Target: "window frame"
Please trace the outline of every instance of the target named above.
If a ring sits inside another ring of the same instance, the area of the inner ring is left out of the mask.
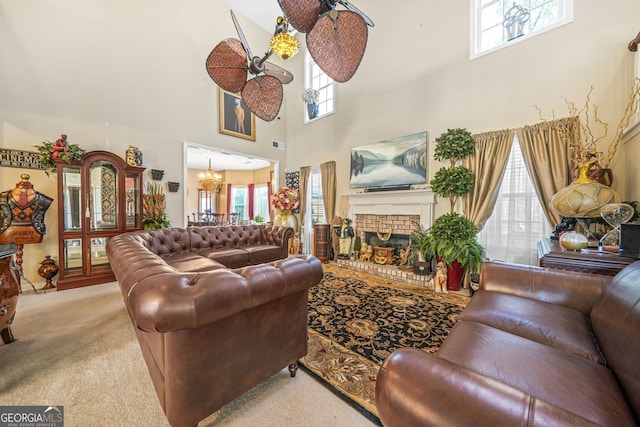
[[[523,41],[573,22],[574,16],[574,0],[558,0],[558,20],[554,23],[510,40],[504,40],[505,30],[503,26],[503,41],[498,45],[481,51],[482,37],[482,30],[481,19],[483,6],[483,2],[494,4],[499,1],[509,4],[513,3],[513,0],[476,0],[470,0],[470,60],[495,52]],[[530,0],[518,0],[518,2],[524,1],[528,3]]]
[[[303,101],[303,112],[304,124],[309,123],[330,115],[334,114],[336,109],[336,98],[335,83],[315,62],[308,52],[305,53],[304,82],[304,89],[315,89],[320,91],[319,103],[319,112],[317,116],[313,118],[308,118],[307,108],[307,104]],[[326,84],[322,83],[326,80]]]

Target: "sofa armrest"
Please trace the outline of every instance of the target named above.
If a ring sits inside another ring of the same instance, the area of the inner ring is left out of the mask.
[[[537,426],[560,425],[596,425],[582,417],[546,402],[537,399],[505,384],[471,371],[467,368],[414,348],[402,348],[392,353],[381,366],[376,382],[376,405],[381,422],[385,427],[424,426],[511,426],[518,425]]]
[[[238,313],[297,292],[303,292],[319,283],[323,275],[322,264],[318,259],[310,255],[301,255],[280,260],[270,264],[253,265],[237,270],[220,269],[203,273],[174,273],[160,274],[141,280],[132,286],[125,297],[127,306],[134,322],[139,329],[149,332],[170,332],[210,324]]]
[[[602,292],[604,288],[611,280],[610,276],[583,273],[546,268],[498,262],[484,262],[481,270],[479,288],[484,290],[514,295],[565,306],[578,310],[588,315],[595,302]]]

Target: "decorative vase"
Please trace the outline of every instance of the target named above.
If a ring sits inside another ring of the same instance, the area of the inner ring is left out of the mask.
[[[310,120],[316,118],[318,115],[318,104],[316,103],[308,103],[307,106],[308,119]]]
[[[59,272],[59,268],[56,263],[55,260],[51,259],[49,255],[46,255],[45,259],[39,264],[41,264],[38,270],[39,275],[46,280],[46,285],[41,289],[46,290],[57,288],[52,282],[52,278]]]
[[[285,226],[292,227],[297,233],[299,230],[298,220],[295,215],[292,214],[291,210],[285,209],[278,209],[277,214],[274,219],[274,225],[281,226]]]
[[[550,202],[550,206],[553,211],[563,216],[580,218],[595,217],[600,216],[600,209],[607,204],[620,202],[620,197],[613,189],[587,176],[589,164],[581,164],[579,175],[569,186],[565,187],[552,196]]]

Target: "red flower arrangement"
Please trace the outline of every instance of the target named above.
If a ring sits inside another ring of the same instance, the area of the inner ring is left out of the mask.
[[[276,209],[291,210],[296,209],[299,205],[299,193],[294,188],[290,187],[281,187],[271,198],[272,206]]]

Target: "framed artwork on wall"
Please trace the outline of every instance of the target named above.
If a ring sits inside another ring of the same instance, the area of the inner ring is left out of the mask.
[[[255,141],[255,116],[244,103],[239,94],[235,94],[218,88],[219,112],[219,131],[220,133]]]

